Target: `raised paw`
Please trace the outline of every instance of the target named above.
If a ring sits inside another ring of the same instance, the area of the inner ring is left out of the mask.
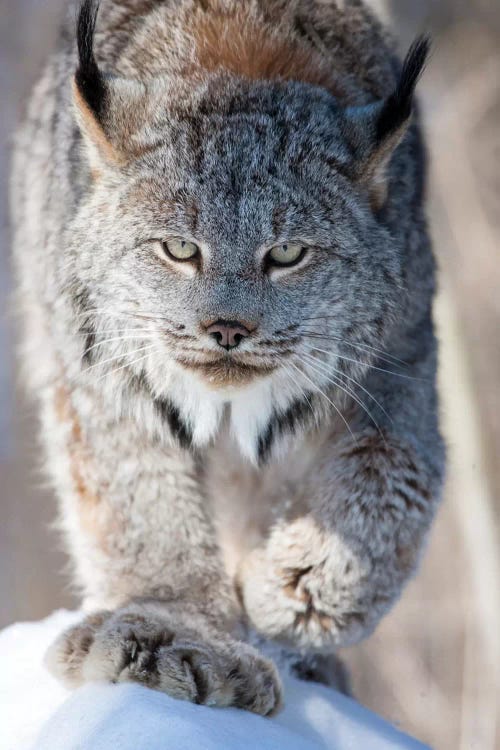
[[[244,560],[239,571],[238,583],[243,605],[252,625],[265,636],[305,649],[328,650],[355,642],[365,635],[375,621],[372,616],[375,612],[370,560],[354,555],[341,539],[322,531],[311,518],[301,518],[273,532],[266,546],[255,550]]]
[[[72,687],[88,681],[103,681],[114,682],[134,681],[178,698],[201,704],[216,706],[236,706],[264,715],[270,715],[279,708],[281,697],[280,681],[274,665],[262,656],[252,647],[206,627],[199,632],[179,624],[178,618],[172,622],[152,614],[122,610],[115,613],[98,613],[87,618],[61,635],[49,650],[46,660],[50,670],[67,684]]]

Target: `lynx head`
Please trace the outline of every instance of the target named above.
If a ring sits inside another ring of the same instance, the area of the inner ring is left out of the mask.
[[[253,69],[254,53],[230,56],[221,49],[219,64],[205,62],[192,36],[185,36],[190,55],[175,68],[139,81],[103,74],[94,57],[95,4],[87,0],[81,8],[78,27],[79,64],[73,86],[75,108],[91,176],[91,189],[75,220],[74,273],[86,291],[88,343],[85,359],[109,359],[115,353],[123,382],[140,379],[156,403],[169,401],[168,417],[186,443],[203,444],[213,436],[226,405],[230,403],[233,428],[245,454],[253,458],[269,451],[277,436],[335,407],[338,395],[335,387],[363,374],[373,350],[381,346],[399,307],[403,253],[383,222],[387,192],[387,166],[410,121],[414,89],[426,59],[428,44],[423,38],[409,52],[392,95],[363,106],[345,106],[330,88],[323,58],[316,51],[262,30],[261,50],[266,59],[264,75]]]

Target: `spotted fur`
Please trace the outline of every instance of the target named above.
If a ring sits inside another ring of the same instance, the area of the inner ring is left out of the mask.
[[[432,321],[434,266],[424,214],[425,158],[412,95],[426,59],[428,42],[420,39],[401,64],[385,31],[368,7],[355,0],[103,0],[99,5],[88,0],[81,7],[76,33],[72,6],[58,47],[34,91],[17,138],[12,187],[15,262],[23,321],[26,378],[38,398],[48,467],[60,499],[61,521],[87,608],[97,613],[63,635],[50,652],[51,669],[73,685],[89,679],[130,679],[197,702],[236,705],[268,715],[281,705],[279,681],[271,663],[243,641],[242,618],[263,636],[315,654],[330,652],[366,637],[396,600],[416,566],[441,493],[444,463],[435,386],[436,346]],[[206,321],[241,321],[249,333],[235,350],[222,350],[207,332]],[[264,260],[270,247],[293,240],[311,248],[294,269],[276,270]],[[200,246],[196,262],[176,263],[161,254],[161,241],[178,235]]]

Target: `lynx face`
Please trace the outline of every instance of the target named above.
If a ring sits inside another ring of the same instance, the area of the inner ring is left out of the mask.
[[[72,230],[74,274],[85,289],[92,289],[90,308],[102,312],[101,332],[112,320],[115,328],[132,329],[126,362],[158,397],[168,393],[193,429],[193,441],[203,443],[214,434],[226,403],[232,403],[233,420],[245,421],[253,444],[274,411],[285,414],[292,404],[316,401],[345,378],[359,377],[370,361],[370,352],[381,345],[397,311],[402,277],[401,251],[380,220],[386,163],[404,131],[405,120],[390,101],[343,109],[331,93],[314,85],[289,81],[252,81],[219,71],[187,80],[171,75],[142,84],[102,77],[96,67],[84,74],[85,58],[75,80],[76,113],[85,138],[93,181],[91,196],[81,207]],[[92,347],[92,357],[104,356],[105,347]]]

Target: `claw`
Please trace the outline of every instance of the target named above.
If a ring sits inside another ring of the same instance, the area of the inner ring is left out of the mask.
[[[134,640],[130,642],[130,657],[131,661],[135,661],[138,650],[138,644],[136,640]]]

